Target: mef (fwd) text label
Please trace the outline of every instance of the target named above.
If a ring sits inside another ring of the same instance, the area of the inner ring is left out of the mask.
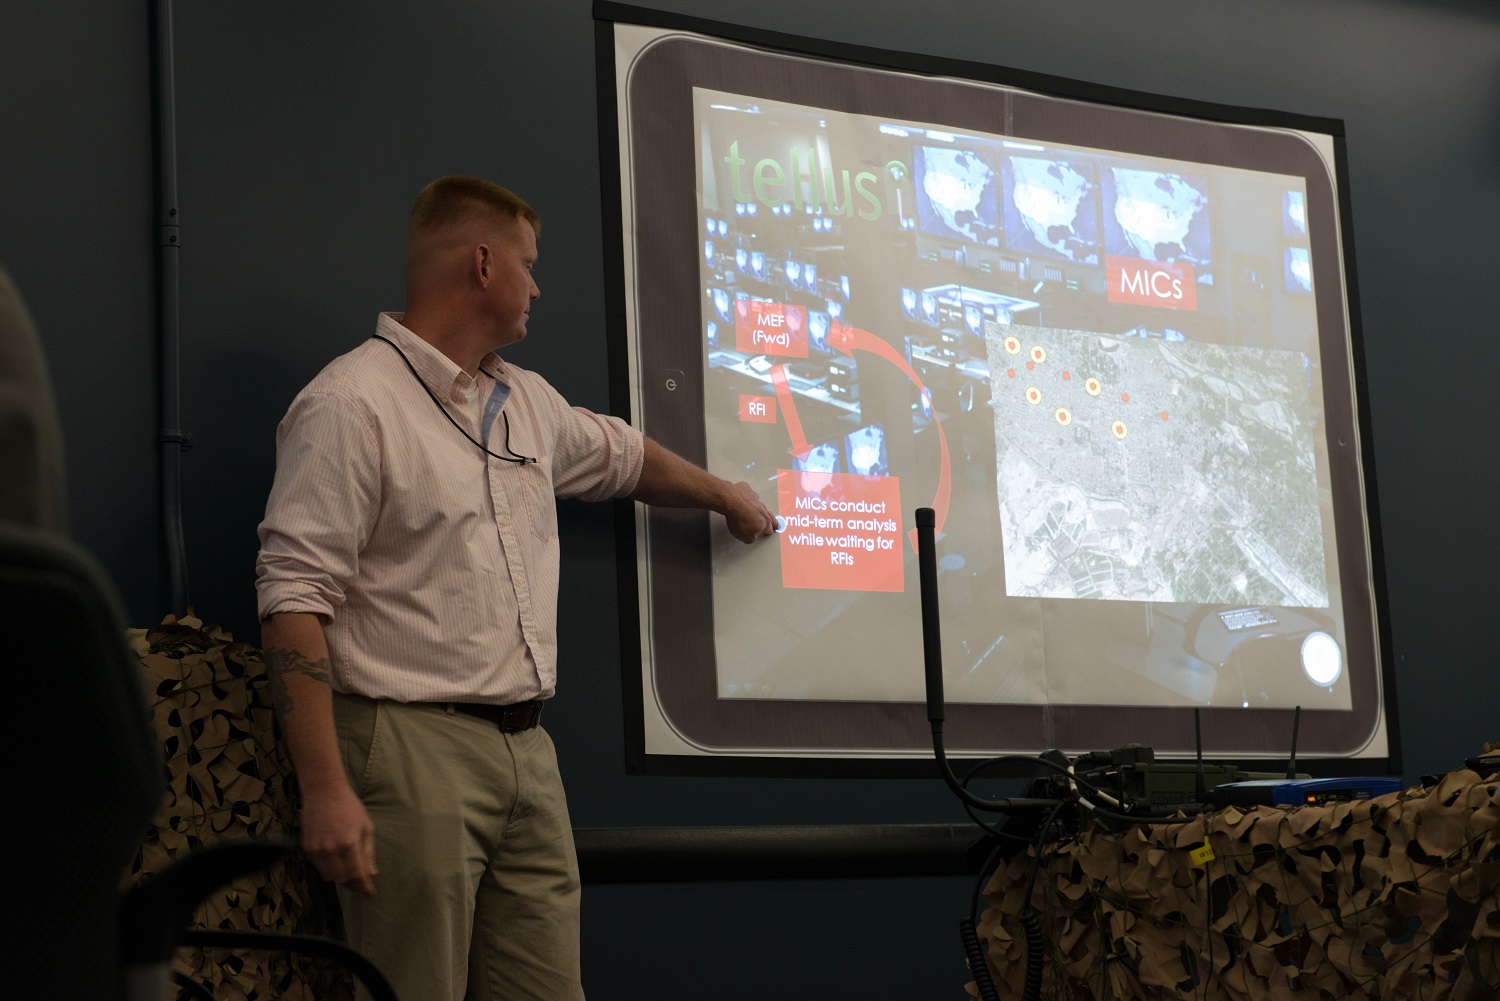
[[[805,307],[743,299],[737,299],[735,303],[736,335],[736,350],[746,354],[765,354],[801,358],[809,357]]]

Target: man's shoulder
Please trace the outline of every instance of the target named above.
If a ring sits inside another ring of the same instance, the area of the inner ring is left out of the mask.
[[[388,385],[392,373],[401,362],[389,348],[374,339],[370,338],[328,362],[324,367],[307,385],[303,391],[356,398],[366,396],[374,389]]]
[[[372,338],[328,362],[301,390],[293,400],[278,430],[284,435],[292,424],[311,421],[313,425],[320,426],[327,420],[339,421],[351,418],[370,432],[378,425],[379,401],[389,398],[392,379],[397,374],[382,353],[383,346]]]
[[[539,372],[524,367],[510,361],[505,361],[498,371],[500,379],[514,392],[520,390],[525,393],[546,395],[566,404],[558,390]]]
[[[401,374],[398,368],[400,361],[388,348],[372,338],[329,361],[298,393],[292,408],[313,397],[336,398],[355,410],[366,411],[377,401],[388,396],[393,379]]]

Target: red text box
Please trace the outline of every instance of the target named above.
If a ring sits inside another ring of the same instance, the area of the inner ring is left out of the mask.
[[[736,323],[736,349],[742,353],[804,358],[809,357],[806,308],[799,306],[739,299],[734,302]]]
[[[1153,306],[1196,311],[1196,286],[1194,269],[1187,263],[1163,263],[1128,257],[1119,257],[1106,255],[1107,297],[1111,302]]]
[[[741,394],[739,398],[739,417],[741,421],[773,424],[777,421],[775,397],[748,395]]]
[[[904,589],[899,481],[896,477],[788,470],[778,470],[778,507],[783,526],[779,536],[784,587],[893,592]]]

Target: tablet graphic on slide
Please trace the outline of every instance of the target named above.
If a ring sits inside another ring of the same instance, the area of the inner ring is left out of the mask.
[[[635,426],[728,480],[749,482],[784,526],[776,538],[745,548],[713,520],[691,513],[638,508],[630,620],[638,617],[643,754],[901,758],[927,753],[912,511],[935,509],[950,747],[958,752],[1108,747],[1142,739],[1169,753],[1191,747],[1193,710],[1201,711],[1222,752],[1252,758],[1284,753],[1285,720],[1300,706],[1308,757],[1380,757],[1385,754],[1382,679],[1344,265],[1334,132],[1161,109],[1139,94],[1105,102],[781,52],[675,31],[618,26],[614,35],[625,275],[623,343]]]

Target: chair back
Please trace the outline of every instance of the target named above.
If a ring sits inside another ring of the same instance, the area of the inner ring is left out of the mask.
[[[160,752],[146,704],[137,659],[126,645],[123,624],[110,583],[88,554],[55,534],[0,522],[0,655],[5,683],[4,759],[10,779],[15,852],[7,868],[7,907],[20,929],[20,957],[5,993],[20,998],[118,998],[122,990],[117,928],[119,896],[123,876],[165,791]]]
[[[61,532],[65,526],[65,504],[60,433],[42,351],[25,304],[5,271],[0,267],[0,520]]]

